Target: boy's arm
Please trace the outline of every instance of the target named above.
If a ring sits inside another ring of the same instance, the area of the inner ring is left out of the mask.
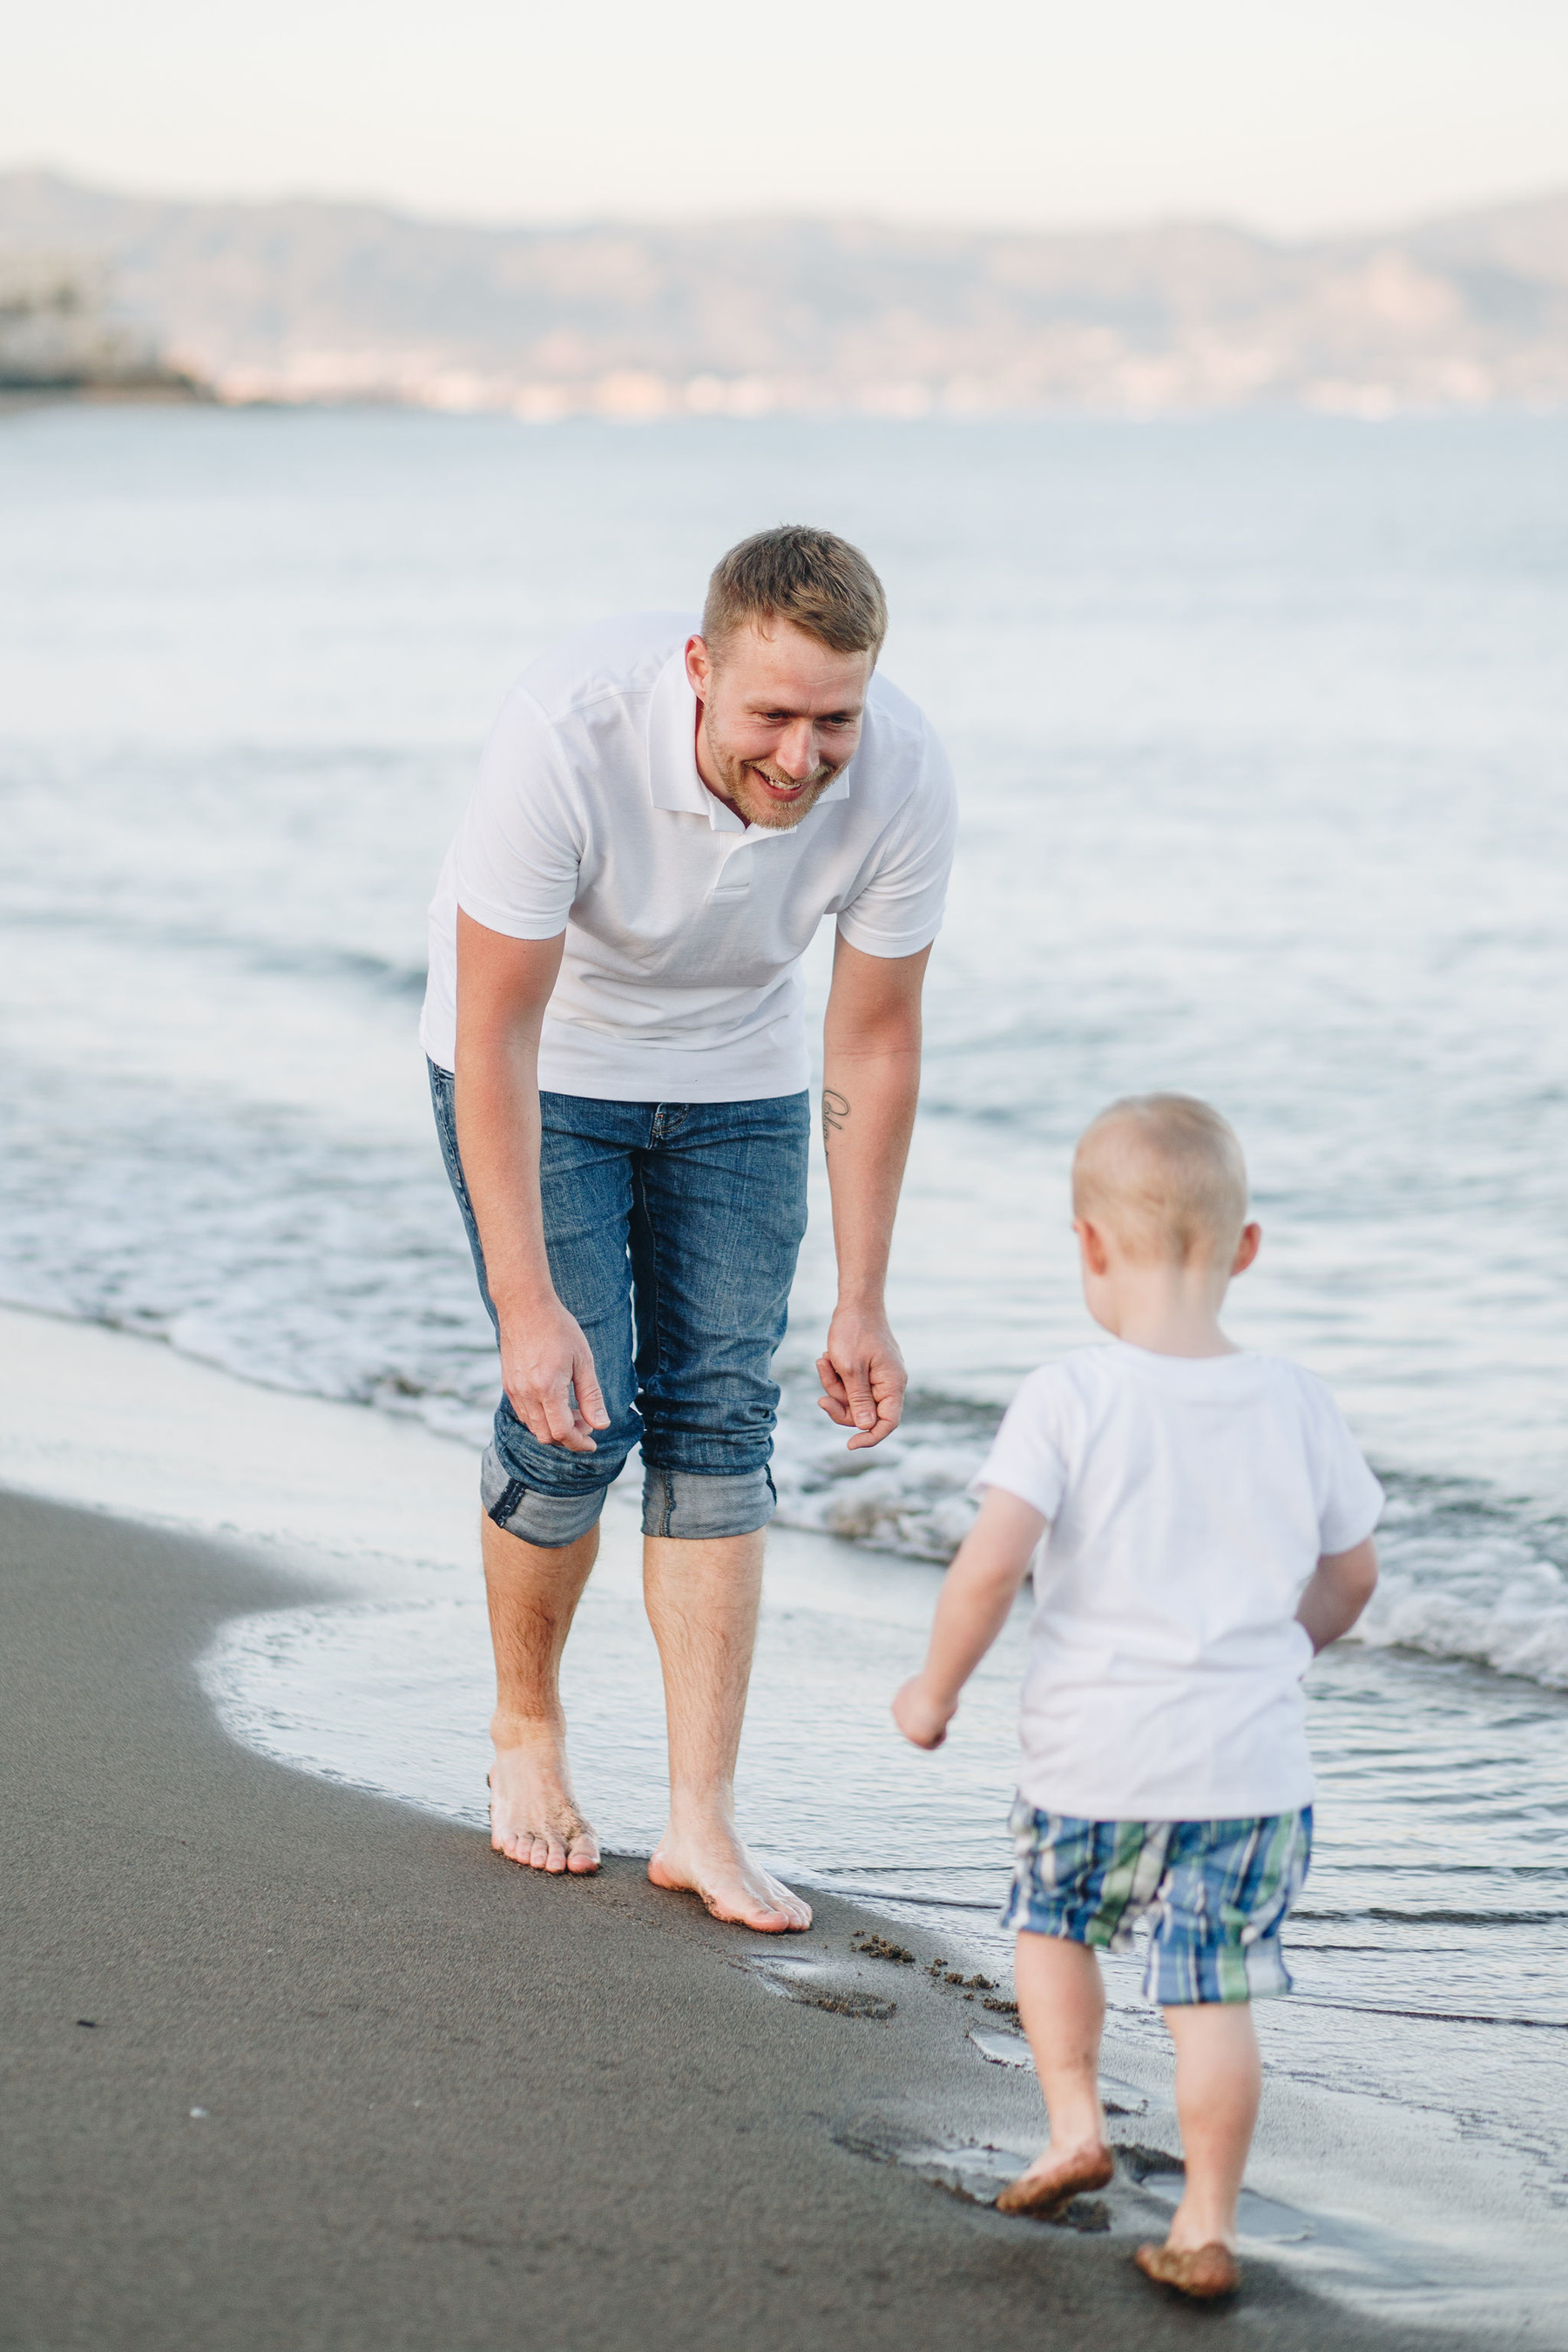
[[[996,1639],[1009,1613],[1034,1552],[1049,1523],[1037,1509],[1004,1488],[987,1490],[977,1520],[949,1570],[939,1598],[925,1662],[921,1671],[898,1692],[891,1709],[899,1727],[914,1745],[930,1750],[942,1743],[964,1684]]]
[[[1302,1592],[1295,1616],[1310,1636],[1316,1654],[1348,1632],[1356,1622],[1370,1601],[1377,1583],[1378,1565],[1375,1543],[1370,1536],[1348,1551],[1321,1557]]]

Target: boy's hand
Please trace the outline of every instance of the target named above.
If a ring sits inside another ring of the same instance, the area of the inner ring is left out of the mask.
[[[917,1675],[901,1686],[891,1705],[895,1723],[909,1741],[920,1748],[931,1751],[944,1742],[948,1726],[956,1711],[956,1701],[940,1701],[931,1694],[922,1676]]]
[[[906,1738],[926,1751],[942,1744],[964,1685],[1000,1633],[1048,1522],[1031,1504],[999,1486],[986,1491],[976,1522],[948,1570],[937,1604],[930,1645],[921,1670],[901,1687],[892,1704],[893,1717]]]

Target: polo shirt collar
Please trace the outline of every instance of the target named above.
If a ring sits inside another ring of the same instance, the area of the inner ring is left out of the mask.
[[[768,828],[747,828],[727,805],[708,790],[697,768],[695,753],[697,699],[686,670],[684,641],[659,674],[651,697],[648,727],[649,792],[653,805],[658,809],[705,816],[716,831],[773,830]],[[852,760],[821,795],[812,810],[850,797]]]
[[[697,770],[694,747],[698,701],[686,672],[684,641],[660,671],[651,699],[648,727],[649,783],[653,806],[663,810],[703,815],[714,821],[729,818],[736,825],[740,822],[709,792]]]

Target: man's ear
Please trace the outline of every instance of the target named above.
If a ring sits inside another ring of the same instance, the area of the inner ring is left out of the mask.
[[[1232,1277],[1238,1276],[1251,1266],[1258,1254],[1262,1237],[1261,1225],[1255,1222],[1249,1222],[1244,1228],[1231,1270]]]
[[[700,700],[706,701],[712,673],[711,658],[704,638],[699,633],[689,639],[685,650],[686,670],[689,681]]]
[[[1078,1238],[1084,1264],[1089,1273],[1098,1278],[1103,1276],[1108,1270],[1109,1258],[1104,1237],[1091,1221],[1076,1219],[1073,1229]]]

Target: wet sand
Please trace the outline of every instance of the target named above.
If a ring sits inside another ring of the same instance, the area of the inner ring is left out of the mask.
[[[1221,2320],[1180,2306],[1135,2273],[1130,2247],[1158,2221],[1131,2155],[1114,2194],[1074,2211],[1077,2229],[1008,2220],[936,2184],[995,2189],[1014,2158],[953,2156],[968,2141],[1028,2153],[1039,2139],[1037,2093],[1025,2072],[982,2063],[968,2031],[1008,2022],[929,1969],[938,1949],[910,1933],[912,1965],[852,1948],[888,1922],[825,1897],[812,1935],[782,1942],[717,1927],[689,1900],[649,1888],[639,1863],[613,1860],[595,1880],[544,1882],[502,1863],[475,1832],[273,1766],[225,1738],[199,1691],[194,1664],[223,1619],[310,1596],[242,1552],[15,1496],[0,1496],[0,1717],[5,1727],[4,2042],[7,2122],[0,2154],[0,2346],[35,2352],[363,2347],[701,2347],[752,2339],[787,2347],[1164,2346],[1217,2323],[1240,2345],[1394,2348],[1438,2339],[1324,2304],[1262,2263],[1249,2263],[1243,2304]]]

